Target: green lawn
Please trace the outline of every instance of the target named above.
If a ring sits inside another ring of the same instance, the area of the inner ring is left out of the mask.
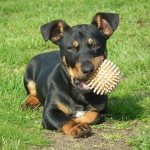
[[[60,18],[65,20],[68,24],[73,25],[81,23],[90,23],[92,17],[95,13],[100,11],[109,12],[116,12],[120,14],[120,25],[108,43],[109,57],[111,60],[120,66],[122,74],[122,79],[117,89],[109,95],[109,111],[106,121],[111,124],[110,128],[125,130],[129,129],[132,131],[132,135],[128,137],[127,141],[129,145],[133,145],[137,149],[150,149],[150,51],[150,3],[146,0],[117,0],[73,0],[29,0],[0,0],[0,98],[0,149],[28,149],[29,146],[35,145],[43,147],[52,142],[43,137],[43,130],[41,126],[41,114],[38,110],[34,111],[29,110],[25,111],[20,110],[19,106],[25,98],[26,94],[23,85],[23,76],[26,65],[31,58],[35,55],[58,47],[49,42],[45,43],[40,35],[39,26],[51,20]],[[106,137],[111,139],[120,138],[120,135],[109,135]],[[94,128],[108,128],[102,125],[98,125]]]

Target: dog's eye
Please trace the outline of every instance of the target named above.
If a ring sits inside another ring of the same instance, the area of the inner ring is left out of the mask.
[[[67,50],[71,52],[72,51],[75,49],[73,46],[68,46]]]

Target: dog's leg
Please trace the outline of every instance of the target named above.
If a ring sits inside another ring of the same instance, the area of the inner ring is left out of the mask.
[[[45,104],[44,110],[43,113],[43,119],[42,123],[44,128],[49,129],[55,129],[62,132],[67,135],[70,135],[77,138],[80,137],[88,137],[91,133],[91,128],[87,125],[79,124],[74,121],[67,113],[67,110],[63,108],[66,108],[66,106],[61,106],[61,108],[56,105],[49,104]],[[66,111],[63,111],[64,110]]]
[[[71,120],[67,122],[62,126],[61,130],[67,135],[71,135],[77,138],[80,137],[86,137],[90,136],[91,132],[91,130],[90,126],[89,126],[85,124],[86,125],[82,124],[77,124],[72,120]]]
[[[82,116],[74,119],[75,122],[79,124],[89,124],[87,125],[92,124],[96,124],[102,122],[102,121],[104,117],[104,115],[99,112],[93,111],[89,111],[87,112]]]
[[[36,108],[41,105],[40,104],[40,103],[37,97],[36,90],[36,83],[33,81],[28,81],[28,83],[26,85],[28,96],[27,97],[21,106],[21,108],[29,107],[32,108]]]

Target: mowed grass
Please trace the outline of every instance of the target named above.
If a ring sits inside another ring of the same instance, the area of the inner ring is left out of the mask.
[[[23,86],[23,76],[25,68],[30,59],[35,55],[47,51],[57,49],[57,47],[50,42],[45,43],[40,35],[39,26],[51,20],[58,19],[63,19],[71,25],[74,25],[82,23],[90,23],[92,17],[95,13],[100,11],[109,12],[116,12],[120,14],[120,24],[118,29],[108,42],[109,58],[120,67],[122,74],[122,78],[121,82],[116,90],[110,94],[108,117],[107,117],[106,121],[110,123],[109,129],[128,130],[133,134],[127,136],[127,144],[131,144],[136,149],[150,149],[150,51],[150,10],[149,12],[150,4],[147,0],[137,0],[133,1],[127,0],[103,0],[99,1],[95,0],[80,0],[76,1],[70,0],[29,0],[1,0],[0,5],[0,84],[0,149],[27,149],[33,146],[40,146],[42,147],[50,145],[52,139],[45,139],[41,125],[41,112],[36,110],[34,111],[31,110],[23,111],[19,108],[20,105],[26,97],[26,93]],[[105,137],[111,140],[120,139],[122,136],[110,133],[112,134]],[[102,125],[98,125],[94,128],[108,128],[108,126]]]

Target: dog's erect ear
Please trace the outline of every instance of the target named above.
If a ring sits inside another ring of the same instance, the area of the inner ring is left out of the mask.
[[[65,21],[61,20],[55,20],[53,21],[43,25],[40,27],[41,33],[43,37],[43,39],[47,42],[49,40],[51,40],[53,43],[58,44],[59,44],[60,41],[63,36],[64,32],[70,28]]]
[[[92,24],[95,26],[104,33],[104,35],[108,38],[112,35],[115,29],[117,29],[119,22],[119,15],[114,13],[104,13],[100,12],[98,13],[94,16],[92,20]]]

